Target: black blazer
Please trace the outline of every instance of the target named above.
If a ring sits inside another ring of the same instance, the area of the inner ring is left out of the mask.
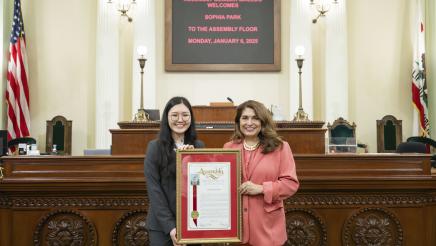
[[[171,154],[168,161],[168,166],[164,166],[162,163],[162,158],[157,138],[149,143],[144,163],[144,170],[146,181],[148,194],[149,206],[146,224],[148,229],[157,231],[161,231],[167,234],[174,228],[176,227],[176,153],[174,150]],[[198,140],[194,144],[194,148],[204,148],[204,143]]]

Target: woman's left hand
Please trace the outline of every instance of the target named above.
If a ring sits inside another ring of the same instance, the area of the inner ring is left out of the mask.
[[[263,186],[261,185],[255,184],[250,181],[247,181],[240,185],[239,192],[244,195],[255,195],[262,194],[263,192]]]
[[[185,150],[194,149],[194,147],[195,146],[191,145],[186,144],[188,145],[182,145],[178,147],[178,150]]]

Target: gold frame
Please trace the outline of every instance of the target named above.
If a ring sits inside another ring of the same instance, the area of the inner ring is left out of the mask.
[[[236,155],[236,189],[240,188],[242,175],[241,170],[241,154],[239,149],[228,149],[208,148],[204,148],[206,149],[178,150],[177,149],[176,178],[177,182],[176,183],[176,201],[177,205],[176,218],[177,243],[182,244],[186,244],[217,243],[238,243],[242,242],[242,202],[241,195],[237,195],[237,219],[237,236],[235,237],[204,238],[194,239],[184,239],[182,232],[182,223],[181,219],[182,213],[181,209],[182,197],[181,192],[182,178],[182,160],[181,158],[182,154],[190,154],[194,155],[205,154],[229,154]]]

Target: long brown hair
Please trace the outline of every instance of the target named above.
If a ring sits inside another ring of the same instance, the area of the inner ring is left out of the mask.
[[[260,142],[260,146],[263,148],[262,153],[268,153],[272,152],[283,144],[275,129],[275,124],[272,118],[270,113],[267,109],[262,103],[253,100],[249,100],[237,106],[237,112],[235,118],[235,130],[233,135],[231,139],[235,142],[239,143],[244,139],[244,135],[240,130],[240,119],[243,111],[247,108],[251,108],[255,113],[261,122],[261,129],[258,135]]]

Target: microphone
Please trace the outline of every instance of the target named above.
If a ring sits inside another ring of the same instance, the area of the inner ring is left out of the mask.
[[[225,98],[232,103],[234,103],[234,101],[229,97]]]

